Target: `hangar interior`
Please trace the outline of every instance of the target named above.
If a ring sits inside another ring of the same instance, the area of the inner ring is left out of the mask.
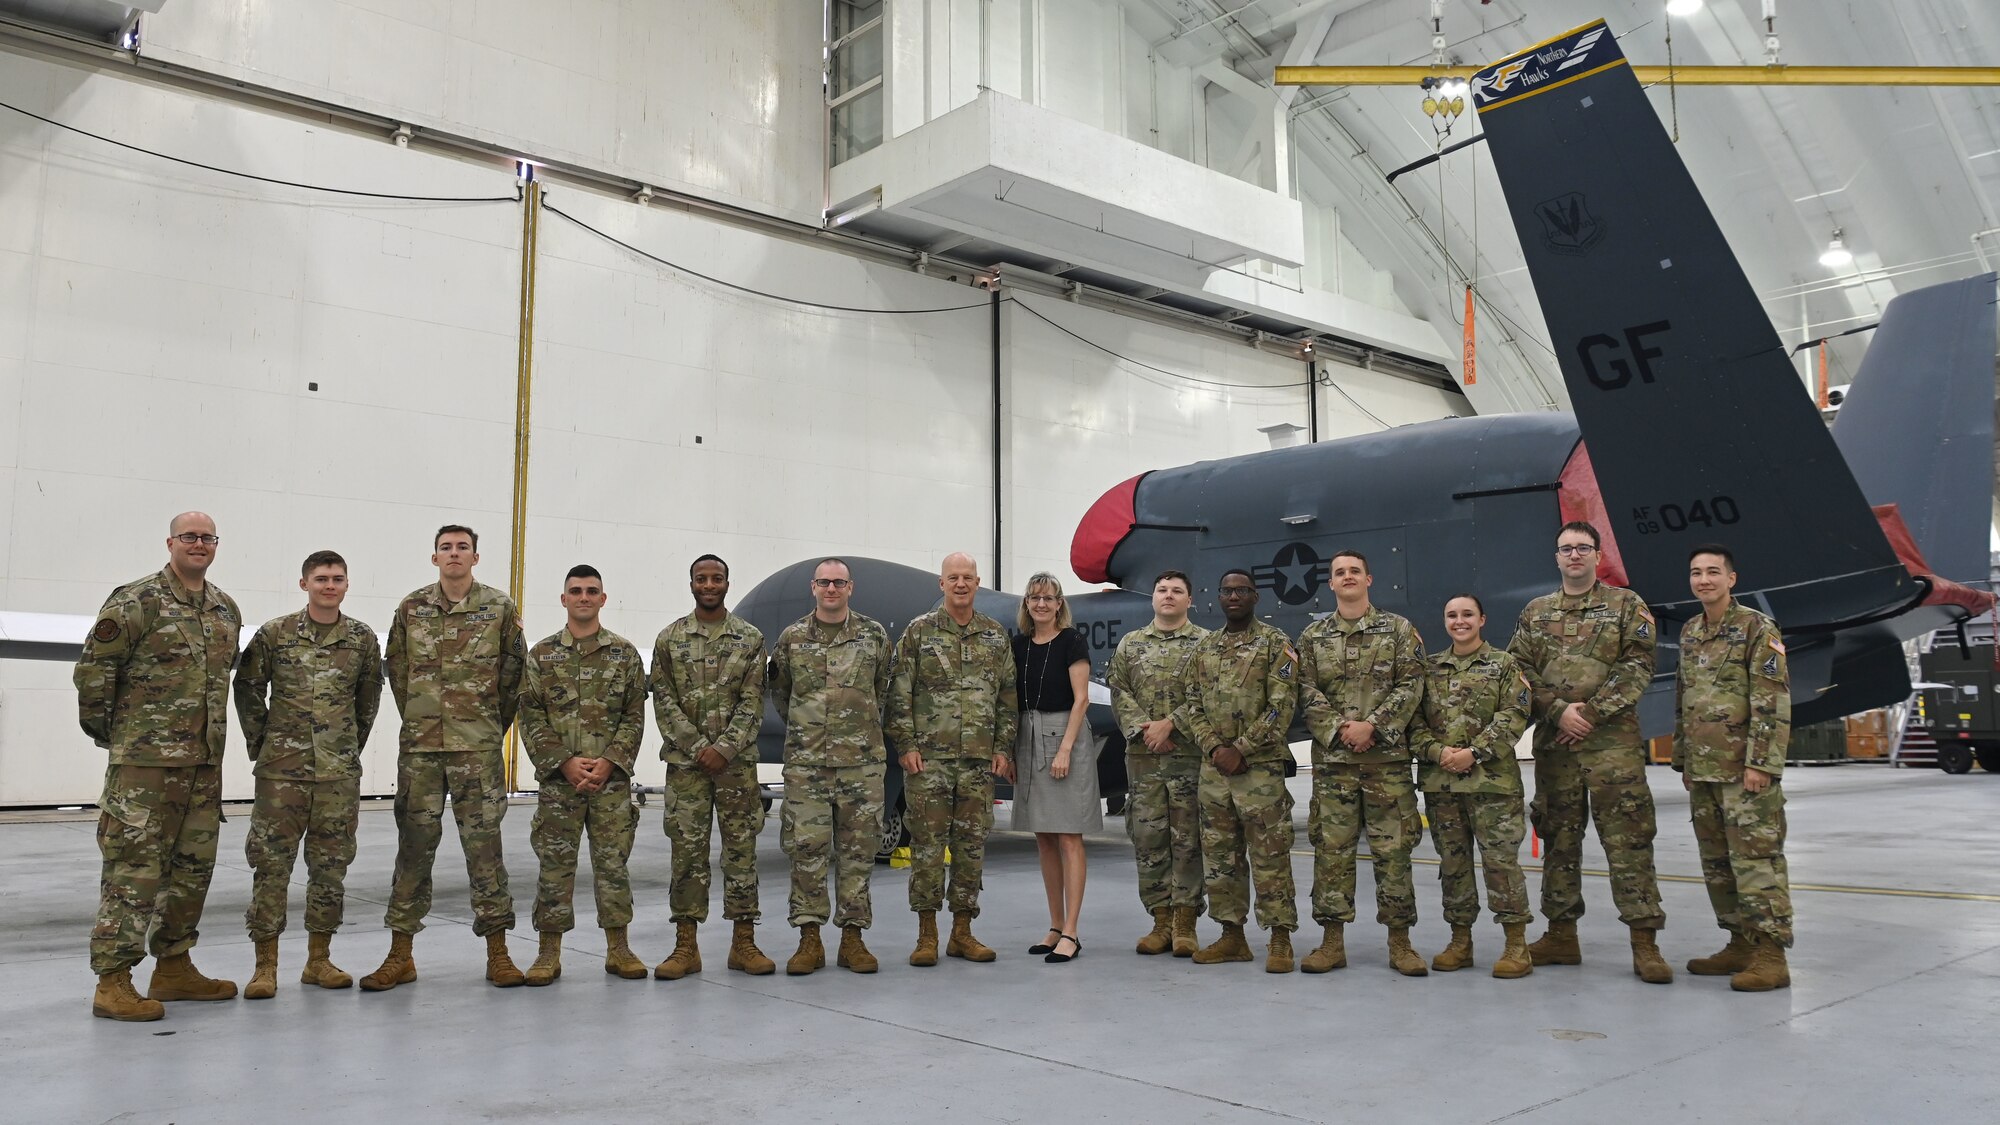
[[[561,628],[560,579],[578,561],[604,571],[609,627],[643,644],[688,609],[680,574],[703,551],[729,559],[738,593],[798,559],[851,553],[930,570],[959,549],[1009,593],[1044,569],[1079,591],[1070,536],[1107,488],[1151,470],[1468,415],[1568,411],[1571,401],[1490,159],[1478,144],[1393,179],[1388,174],[1476,134],[1475,113],[1430,115],[1414,85],[1277,85],[1278,66],[1479,66],[1600,17],[1644,66],[1870,65],[1904,72],[1867,87],[1653,83],[1648,94],[1796,365],[1802,395],[1849,385],[1892,297],[2000,266],[2000,87],[1921,85],[1911,67],[2000,67],[2000,7],[1978,0],[1827,5],[1753,0],[569,0],[0,0],[0,609],[10,641],[93,613],[111,588],[159,565],[158,527],[184,508],[213,513],[223,540],[216,576],[253,624],[297,608],[296,559],[331,546],[350,560],[353,616],[383,623],[405,591],[434,579],[425,542],[447,521],[480,530],[482,581],[519,588],[530,639]],[[285,990],[254,1026],[232,1010],[174,1011],[179,1041],[80,1023],[92,823],[57,811],[95,802],[103,758],[79,732],[67,661],[0,657],[0,809],[17,809],[0,875],[11,1074],[33,1080],[35,1119],[241,1119],[383,1112],[428,1071],[427,1117],[906,1119],[947,1111],[1012,1119],[1457,1119],[1790,1115],[1829,1121],[1993,1112],[2000,1084],[1962,1052],[1991,1039],[2000,936],[1989,777],[1854,764],[1791,778],[1802,935],[1797,989],[1747,1003],[1684,978],[1663,994],[1624,973],[1607,901],[1586,930],[1611,952],[1568,978],[1543,970],[1496,999],[1388,979],[1377,957],[1335,978],[1349,997],[1131,958],[1131,852],[1116,829],[1093,840],[1092,947],[1062,986],[1031,987],[1003,957],[999,984],[950,992],[892,964],[879,988],[821,976],[807,993],[714,971],[637,1002],[577,972],[549,1055],[528,1048],[549,1026],[476,983],[453,844],[445,845],[424,995],[399,994],[394,1035],[342,995]],[[1657,767],[1663,873],[1674,873],[1670,960],[1712,944],[1676,778]],[[351,889],[349,961],[369,959],[395,829],[370,809]],[[248,892],[233,820],[209,905],[208,968],[248,957],[231,913]],[[993,916],[1035,923],[1033,842],[1001,834],[992,847]],[[647,950],[665,942],[664,848],[649,812],[633,862]],[[784,868],[772,826],[762,836],[766,927],[782,936]],[[385,720],[363,754],[366,793],[391,790],[397,737]],[[277,1038],[288,1060],[210,1081],[192,1072]],[[876,873],[887,951],[901,946],[900,876]],[[534,882],[523,808],[507,824],[517,897]],[[618,1038],[596,1073],[538,1077],[549,1057],[581,1068],[597,1035]],[[83,1091],[73,1065],[100,1052],[133,1068]],[[224,794],[245,800],[252,782],[233,728]],[[1420,946],[1442,943],[1427,876]],[[651,733],[635,780],[659,784]]]

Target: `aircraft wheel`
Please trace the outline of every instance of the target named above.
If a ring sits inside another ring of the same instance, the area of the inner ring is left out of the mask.
[[[907,807],[904,795],[899,792],[892,807],[886,809],[883,821],[883,831],[877,857],[877,862],[888,862],[895,849],[908,845],[910,840],[906,822]]]
[[[1960,744],[1940,744],[1937,751],[1938,768],[1948,774],[1964,774],[1970,771],[1973,761],[1973,753],[1970,747]]]
[[[2000,773],[2000,744],[1986,744],[1976,748],[1975,755],[1979,765],[1987,772]]]

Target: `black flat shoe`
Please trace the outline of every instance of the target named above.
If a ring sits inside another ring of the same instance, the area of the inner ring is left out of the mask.
[[[1030,955],[1045,955],[1053,952],[1055,944],[1045,942],[1030,947],[1027,951]],[[1061,931],[1052,926],[1047,932],[1057,934],[1060,941]]]
[[[1043,957],[1046,963],[1066,963],[1081,955],[1081,943],[1075,936],[1061,934],[1058,940],[1057,945],[1064,941],[1072,943],[1075,948],[1075,953],[1067,955],[1052,951]]]

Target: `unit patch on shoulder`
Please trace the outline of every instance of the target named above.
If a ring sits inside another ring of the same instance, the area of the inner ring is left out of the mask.
[[[99,619],[92,631],[92,638],[99,643],[108,643],[119,638],[122,632],[122,627],[116,619],[108,618]]]

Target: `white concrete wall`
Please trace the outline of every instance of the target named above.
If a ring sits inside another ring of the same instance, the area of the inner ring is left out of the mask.
[[[823,209],[820,0],[709,3],[689,0],[244,0],[226,3],[172,3],[143,23],[146,54],[221,74],[591,166],[796,219],[815,221]]]

